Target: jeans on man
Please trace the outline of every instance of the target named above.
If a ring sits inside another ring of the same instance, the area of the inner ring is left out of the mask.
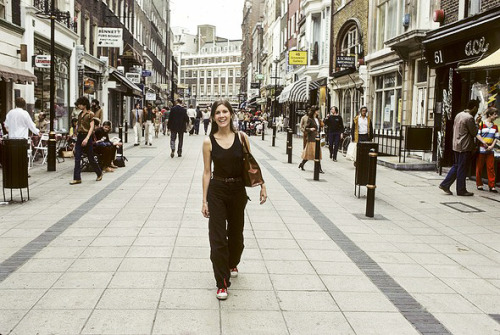
[[[93,149],[93,140],[92,135],[89,139],[86,146],[82,146],[83,141],[87,135],[86,133],[78,133],[76,143],[74,148],[75,152],[75,163],[73,180],[81,180],[81,161],[82,153],[85,149],[88,159],[94,171],[98,177],[103,173],[99,165],[94,156]]]
[[[329,132],[328,135],[328,139],[330,155],[330,158],[333,158],[335,161],[337,158],[337,156],[341,134],[340,132]]]
[[[200,119],[198,118],[197,117],[194,121],[194,132],[197,136],[199,133]]]
[[[185,132],[179,131],[180,132],[172,130],[171,129],[170,146],[172,151],[175,151],[175,144],[177,136],[178,136],[179,140],[178,144],[178,148],[177,152],[178,154],[182,154],[183,139],[184,133]]]
[[[456,187],[457,193],[463,193],[467,191],[466,186],[466,176],[467,168],[469,164],[471,156],[470,150],[465,152],[454,152],[454,163],[448,173],[446,177],[440,185],[445,188],[449,188],[456,179]]]

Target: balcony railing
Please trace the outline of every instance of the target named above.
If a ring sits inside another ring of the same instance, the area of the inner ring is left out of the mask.
[[[77,31],[77,22],[74,20],[69,11],[64,12],[56,8],[53,14],[55,18],[55,20],[65,26],[69,29],[76,33]],[[33,0],[33,6],[39,10],[41,14],[45,14],[49,19],[51,8],[51,1],[45,0]]]

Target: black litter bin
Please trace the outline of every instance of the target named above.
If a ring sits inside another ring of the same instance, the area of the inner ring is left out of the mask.
[[[355,185],[360,186],[366,186],[368,182],[369,164],[369,154],[371,149],[375,149],[375,152],[378,152],[378,143],[368,142],[357,142],[356,162]]]
[[[28,188],[28,160],[27,153],[28,143],[26,139],[8,139],[2,141],[3,143],[2,153],[3,173],[3,188],[11,188],[9,189],[18,188]]]

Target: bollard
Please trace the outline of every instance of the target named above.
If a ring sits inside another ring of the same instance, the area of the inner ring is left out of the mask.
[[[125,131],[124,142],[127,143],[128,143],[128,123],[129,122],[125,121]],[[124,139],[119,138],[122,140]]]
[[[262,131],[261,129],[262,135],[262,140],[265,140],[265,124],[266,123],[262,122]]]
[[[286,133],[287,137],[286,138],[286,153],[288,156],[290,144],[289,129],[290,128],[287,128]]]
[[[121,124],[119,127],[119,132],[118,137],[121,139],[123,139],[123,128]]]
[[[57,155],[56,148],[56,135],[55,131],[51,130],[49,133],[49,139],[47,145],[48,149],[47,150],[47,171],[56,171],[56,159]]]
[[[367,196],[366,211],[365,216],[370,217],[374,217],[374,204],[375,198],[376,178],[377,158],[377,154],[375,149],[371,149],[369,155],[369,163],[368,182],[366,186],[367,188]]]
[[[287,133],[288,139],[288,163],[292,163],[293,144],[293,132],[291,128],[288,129],[288,135]]]
[[[273,131],[272,144],[273,147],[275,147],[275,143],[276,137],[277,128],[276,125],[273,125],[272,127]]]
[[[314,167],[314,171],[313,180],[317,181],[319,180],[320,160],[320,152],[321,148],[320,146],[320,142],[319,131],[317,137],[316,135],[315,144],[315,152]]]

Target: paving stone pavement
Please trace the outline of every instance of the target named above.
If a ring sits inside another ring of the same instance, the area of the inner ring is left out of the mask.
[[[485,192],[476,193],[474,197],[458,197],[445,195],[437,186],[444,177],[432,172],[404,172],[378,166],[374,219],[365,217],[366,191],[362,186],[360,199],[354,196],[354,166],[339,154],[338,163],[323,159],[320,181],[313,181],[313,162],[307,162],[305,172],[298,169],[302,139],[294,139],[294,164],[288,164],[285,152],[285,133],[279,133],[273,148],[270,133],[263,142],[260,136],[251,138],[252,151],[260,163],[267,185],[269,198],[266,204],[258,205],[259,188],[246,189],[250,197],[245,216],[245,246],[238,278],[232,280],[228,301],[217,301],[209,254],[207,220],[201,216],[202,135],[185,137],[183,157],[170,158],[169,139],[162,135],[150,146],[125,144],[126,167],[104,175],[102,182],[96,182],[94,173],[82,173],[83,184],[71,186],[73,160],[57,164],[57,172],[49,172],[37,162],[30,172],[30,202],[0,205],[0,335],[62,334],[66,335],[87,334],[389,334],[500,334],[500,196]],[[468,181],[469,189],[475,189],[473,181]]]

